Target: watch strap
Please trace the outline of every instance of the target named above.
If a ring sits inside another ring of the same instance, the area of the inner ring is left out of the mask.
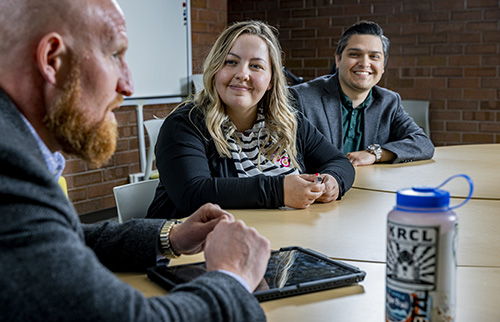
[[[163,225],[160,231],[160,237],[159,235],[160,243],[160,252],[161,250],[163,256],[168,259],[173,259],[178,257],[181,255],[176,254],[173,250],[171,246],[170,239],[170,232],[173,226],[179,222],[176,220],[167,220]]]
[[[376,159],[375,162],[380,162],[382,154],[382,149],[380,145],[378,144],[372,144],[368,146],[367,151],[368,152],[374,155]]]

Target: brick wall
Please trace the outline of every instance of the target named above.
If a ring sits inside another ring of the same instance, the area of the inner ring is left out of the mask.
[[[100,169],[90,168],[87,163],[77,158],[67,156],[67,165],[63,174],[67,181],[69,197],[79,214],[83,214],[113,207],[115,206],[113,187],[127,183],[129,174],[140,172],[137,130],[137,121],[135,107],[122,107],[115,113],[119,126],[119,138],[116,152],[107,164]],[[203,60],[218,34],[227,26],[227,0],[191,0],[192,36],[193,73],[200,73]],[[144,107],[144,120],[152,119],[153,115],[165,118],[176,105],[152,105]],[[148,141],[146,136],[146,145]]]
[[[201,73],[204,59],[218,35],[224,30],[227,24],[227,0],[191,0],[192,40],[193,73]]]
[[[384,76],[379,84],[400,93],[404,99],[430,100],[431,139],[436,146],[479,143],[500,143],[500,0],[406,0],[402,1],[378,0],[228,0],[228,22],[246,19],[261,19],[279,28],[281,44],[286,55],[286,67],[298,76],[302,76],[307,80],[329,73],[332,66],[337,42],[345,28],[360,20],[371,20],[379,23],[391,41],[390,57]]]
[[[431,138],[436,145],[500,143],[500,4],[499,0],[407,0],[401,1],[371,0],[191,0],[193,73],[200,73],[203,59],[217,36],[229,22],[251,18],[264,20],[279,28],[281,42],[286,55],[286,65],[296,76],[302,76],[307,80],[328,73],[334,61],[333,57],[338,39],[343,30],[355,22],[364,19],[372,20],[380,24],[391,41],[390,60],[380,85],[399,92],[405,99],[423,99],[431,101]],[[122,107],[116,114],[119,125],[120,137],[115,154],[106,166],[100,169],[90,169],[86,163],[76,158],[68,158],[64,175],[68,182],[69,196],[80,214],[91,212],[115,206],[112,187],[128,182],[128,174],[140,172],[135,107]],[[144,111],[144,120],[151,119],[153,115],[165,117],[174,106],[145,106]]]

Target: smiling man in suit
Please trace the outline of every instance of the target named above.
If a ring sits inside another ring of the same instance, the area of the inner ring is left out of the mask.
[[[291,87],[291,93],[295,99],[297,108],[302,111],[319,130],[338,148],[344,152],[353,165],[357,166],[383,162],[399,163],[432,158],[434,151],[434,146],[424,132],[402,108],[400,94],[375,85],[380,81],[387,63],[389,47],[389,39],[383,35],[383,31],[376,23],[363,21],[348,28],[342,35],[337,48],[335,57],[337,69],[335,74],[320,77],[311,81]]]

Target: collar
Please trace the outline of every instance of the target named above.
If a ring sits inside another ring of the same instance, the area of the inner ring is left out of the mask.
[[[344,107],[348,109],[353,109],[353,104],[349,97],[343,92],[339,82],[338,88],[341,95],[341,102]],[[363,103],[358,106],[357,109],[361,110],[361,109],[365,108],[370,104],[372,97],[372,90],[371,88],[367,96],[363,102]]]
[[[263,113],[263,108],[258,108],[256,121],[252,127],[252,128],[245,131],[244,133],[247,134],[254,132],[258,132],[265,128],[265,117]],[[228,138],[232,136],[237,131],[236,127],[232,121],[228,118],[227,119],[223,124],[222,126],[224,133],[225,131],[226,138]]]
[[[19,112],[20,115],[29,129],[31,133],[35,139],[41,151],[49,171],[53,174],[54,178],[58,181],[64,169],[65,165],[65,160],[63,156],[60,152],[56,151],[57,152],[52,153],[41,139],[36,131],[29,121],[25,118],[23,114]]]

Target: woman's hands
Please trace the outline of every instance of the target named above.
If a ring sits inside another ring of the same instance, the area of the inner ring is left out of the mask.
[[[322,183],[317,183],[315,182],[317,175],[309,174],[302,174],[300,175],[289,175],[284,177],[284,202],[286,206],[294,208],[306,208],[316,201],[321,202],[330,202],[337,199],[339,195],[339,187],[335,178],[328,174],[322,174],[318,176],[322,178]]]

